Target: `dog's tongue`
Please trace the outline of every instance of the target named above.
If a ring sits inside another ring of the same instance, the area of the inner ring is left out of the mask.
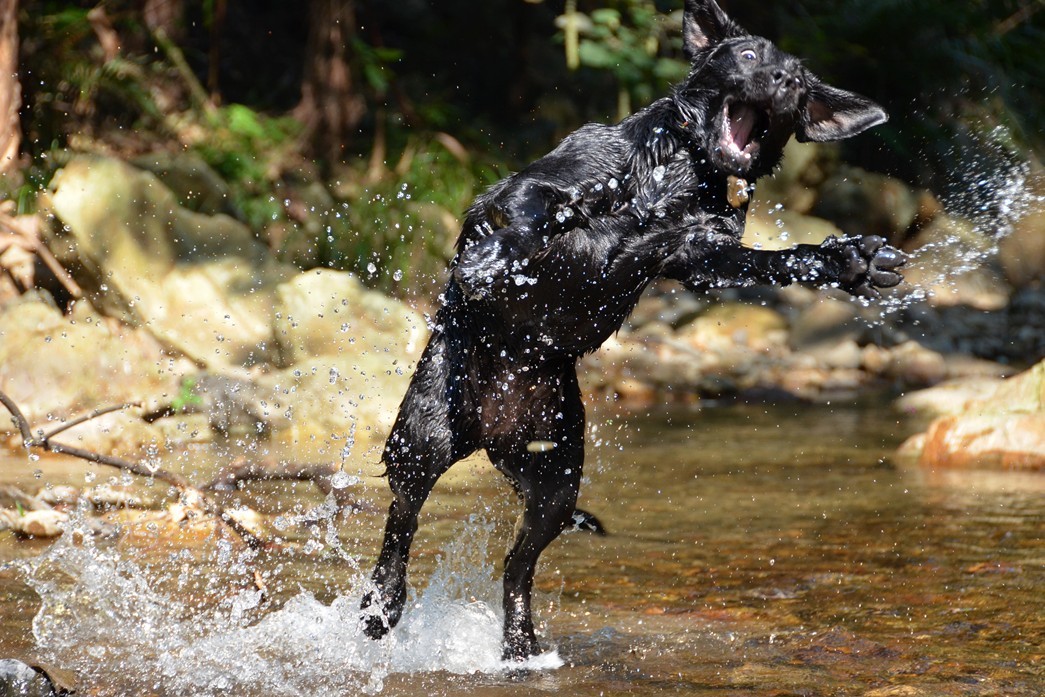
[[[752,132],[755,126],[757,116],[755,110],[750,106],[741,104],[736,106],[730,110],[730,131],[731,139],[739,150],[743,150],[750,142]]]

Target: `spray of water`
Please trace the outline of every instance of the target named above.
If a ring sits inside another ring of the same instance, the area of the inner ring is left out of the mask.
[[[1045,197],[1037,194],[1030,178],[1034,175],[1032,164],[1012,155],[1009,132],[1003,127],[997,127],[984,136],[977,149],[962,153],[963,171],[955,176],[968,184],[954,187],[941,203],[953,222],[945,234],[910,251],[910,267],[916,268],[924,264],[935,271],[921,277],[917,284],[906,286],[902,292],[891,294],[880,303],[885,317],[928,299],[935,293],[954,288],[956,279],[972,272],[990,267],[998,256],[1000,243],[1013,232],[1016,222],[1028,213],[1045,205]],[[977,156],[976,151],[987,154]]]
[[[380,642],[370,641],[362,632],[359,605],[367,586],[364,575],[356,573],[349,590],[327,605],[303,591],[277,610],[258,614],[261,592],[249,589],[232,595],[215,608],[202,611],[154,588],[148,570],[112,551],[103,550],[76,530],[74,525],[46,554],[24,566],[26,577],[43,602],[32,628],[39,648],[50,662],[74,670],[95,692],[215,695],[341,695],[356,691],[380,693],[388,675],[440,671],[458,674],[501,672],[520,665],[503,663],[500,656],[501,624],[499,592],[487,551],[494,525],[471,518],[449,544],[423,592],[412,594],[400,625]],[[563,665],[554,650],[523,664],[527,669],[552,669]],[[181,572],[189,577],[200,572],[187,568]],[[185,583],[198,583],[198,578],[185,578]]]

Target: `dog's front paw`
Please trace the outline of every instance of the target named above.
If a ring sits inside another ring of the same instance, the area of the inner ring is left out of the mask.
[[[829,240],[829,246],[835,247],[841,255],[842,266],[838,276],[839,285],[850,294],[871,299],[880,298],[879,288],[889,288],[898,285],[903,279],[898,269],[906,263],[907,257],[903,252],[886,244],[882,237],[871,235],[857,238],[846,238]]]

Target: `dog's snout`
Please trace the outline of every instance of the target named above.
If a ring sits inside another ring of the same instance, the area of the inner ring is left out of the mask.
[[[774,85],[778,89],[800,89],[802,85],[801,79],[790,71],[782,68],[778,68],[773,71],[771,78]]]

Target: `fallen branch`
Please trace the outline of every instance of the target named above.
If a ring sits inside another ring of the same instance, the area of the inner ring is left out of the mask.
[[[220,471],[216,477],[201,488],[210,491],[224,491],[236,489],[240,482],[251,481],[310,481],[325,495],[333,495],[338,508],[356,511],[364,509],[364,505],[351,496],[349,487],[334,487],[334,478],[339,470],[334,465],[327,463],[305,463],[279,462],[269,459],[258,461],[251,461],[241,458],[228,467]]]
[[[85,421],[134,405],[128,404],[96,410],[86,415],[78,417],[46,433],[41,430],[35,437],[30,424],[13,399],[0,390],[0,402],[9,412],[21,435],[23,446],[28,450],[39,449],[58,454],[64,454],[95,463],[115,467],[135,474],[164,482],[178,489],[183,499],[190,502],[204,512],[222,523],[240,537],[249,547],[257,549],[265,546],[265,542],[236,520],[218,503],[209,498],[204,492],[193,486],[182,476],[166,470],[112,456],[95,453],[51,440],[53,436]]]

